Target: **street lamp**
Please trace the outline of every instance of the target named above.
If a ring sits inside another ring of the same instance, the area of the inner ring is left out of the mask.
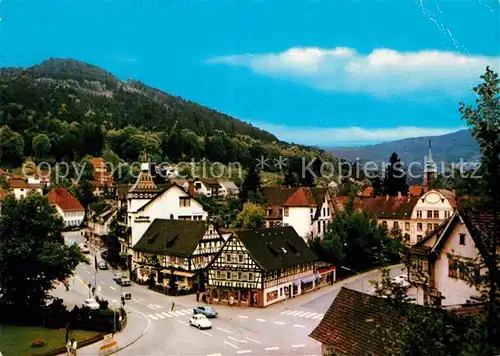
[[[361,273],[352,269],[348,268],[344,266],[340,266],[341,268],[342,269],[356,273],[357,275],[361,275]],[[365,280],[361,279],[362,285],[362,293],[364,293],[364,281]]]

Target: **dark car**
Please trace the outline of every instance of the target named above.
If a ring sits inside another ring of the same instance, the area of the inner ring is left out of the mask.
[[[197,308],[193,309],[194,314],[200,314],[204,315],[208,318],[213,318],[217,317],[217,313],[213,308],[206,306],[198,306]]]
[[[100,261],[98,265],[98,268],[101,270],[108,270],[108,266],[106,262],[104,261]]]
[[[121,278],[117,280],[117,283],[121,286],[131,286],[131,282],[129,278],[125,277],[121,277]]]

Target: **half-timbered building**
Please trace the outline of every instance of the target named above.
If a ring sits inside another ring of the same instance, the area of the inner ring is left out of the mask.
[[[272,228],[235,231],[227,241],[207,268],[208,274],[207,300],[216,303],[227,303],[237,305],[246,305],[263,307],[300,294],[314,288],[319,278],[314,272],[314,263],[316,257],[292,226]]]
[[[204,291],[205,278],[202,272],[222,247],[225,241],[212,224],[206,221],[155,219],[138,242],[133,248],[132,270],[136,278],[145,282],[152,277],[158,285],[162,285],[169,289],[172,285],[169,279],[173,278],[179,289],[183,289]]]

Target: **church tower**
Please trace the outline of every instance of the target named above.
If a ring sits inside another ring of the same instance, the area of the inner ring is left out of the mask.
[[[437,177],[437,168],[436,164],[433,159],[431,148],[431,140],[429,140],[429,148],[428,155],[429,156],[425,157],[425,163],[424,161],[425,166],[423,174],[424,174],[423,180],[423,184],[424,188],[427,188],[429,183]]]
[[[128,212],[135,212],[155,197],[161,191],[154,182],[150,171],[151,167],[146,151],[144,151],[141,164],[141,170],[137,179],[134,185],[132,186],[127,195],[128,205]]]

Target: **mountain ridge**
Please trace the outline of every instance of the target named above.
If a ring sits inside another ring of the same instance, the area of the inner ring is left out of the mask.
[[[407,163],[414,162],[424,162],[424,157],[428,155],[429,141],[431,141],[431,145],[433,157],[436,162],[459,162],[461,158],[466,162],[474,162],[480,160],[480,153],[478,144],[474,139],[469,129],[465,129],[454,132],[437,136],[424,136],[404,139],[363,146],[326,148],[324,149],[336,156],[351,161],[358,159],[362,161],[387,162],[392,152],[396,152],[403,162]]]

